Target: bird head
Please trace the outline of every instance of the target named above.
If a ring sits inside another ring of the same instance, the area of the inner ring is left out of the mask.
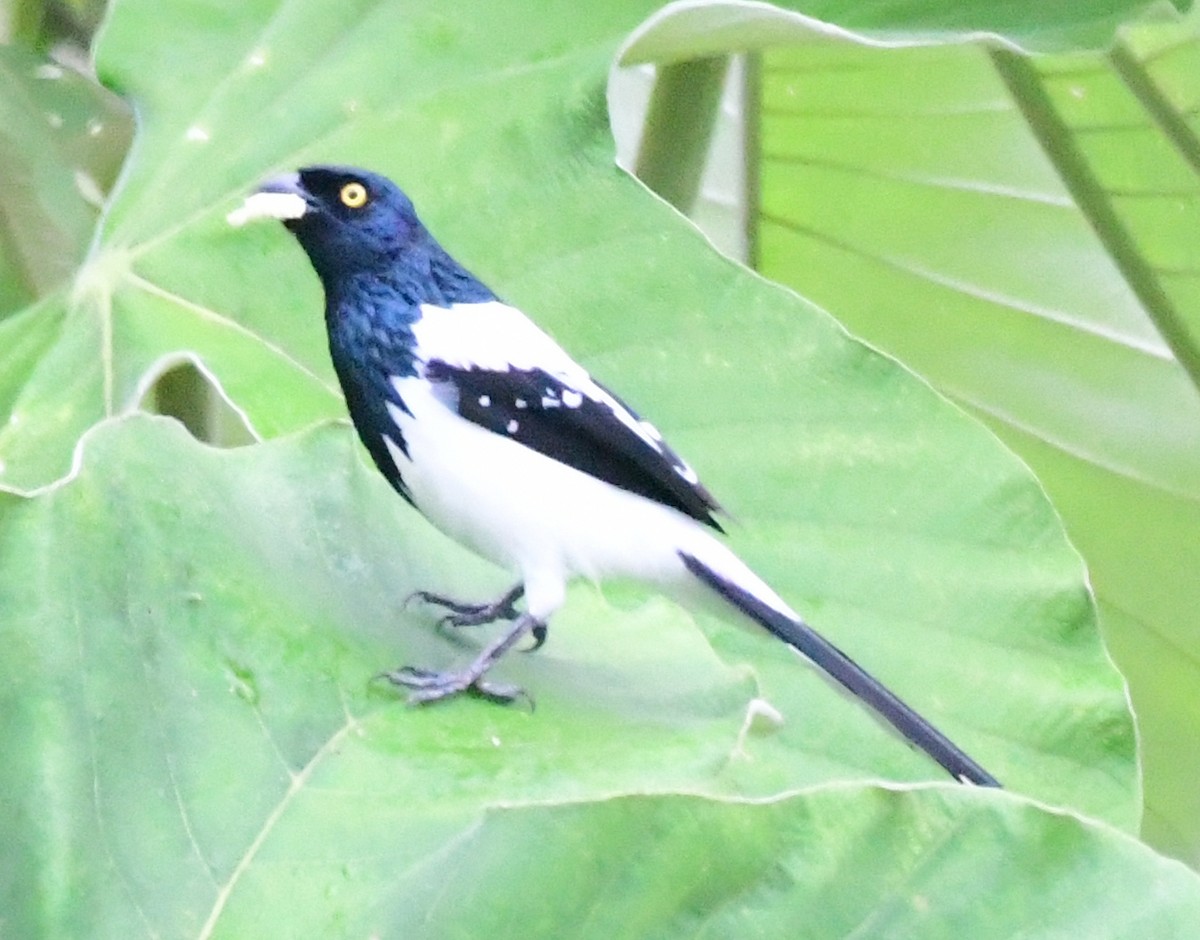
[[[377,271],[396,264],[411,250],[430,238],[408,198],[391,180],[365,170],[339,166],[312,166],[266,180],[227,220],[236,226],[258,218],[278,218],[295,235],[322,279]]]

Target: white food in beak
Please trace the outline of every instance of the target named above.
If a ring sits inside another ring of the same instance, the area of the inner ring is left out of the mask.
[[[226,221],[232,226],[239,227],[249,222],[265,218],[280,220],[297,219],[305,214],[307,207],[304,198],[295,193],[266,191],[254,193],[247,197],[241,206],[227,214]]]

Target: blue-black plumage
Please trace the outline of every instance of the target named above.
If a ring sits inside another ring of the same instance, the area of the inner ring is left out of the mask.
[[[518,584],[493,604],[465,604],[431,594],[419,595],[448,609],[447,622],[461,625],[508,619],[512,625],[463,670],[444,673],[406,667],[386,674],[393,682],[411,689],[410,702],[430,702],[468,690],[503,701],[521,693],[486,676],[492,665],[529,632],[540,646],[550,616],[562,602],[570,578],[624,576],[654,584],[682,600],[706,591],[803,654],[958,779],[994,787],[997,781],[927,721],[809,626],[715,536],[719,506],[695,474],[654,428],[593,378],[529,319],[501,299],[446,252],[420,221],[409,198],[387,178],[354,167],[314,166],[267,181],[231,218],[235,223],[263,216],[281,219],[303,246],[323,284],[331,355],[356,429],[378,468],[399,492],[443,531],[515,574]]]

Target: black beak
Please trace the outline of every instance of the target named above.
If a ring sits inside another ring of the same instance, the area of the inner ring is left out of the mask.
[[[295,172],[290,172],[271,177],[260,184],[256,191],[260,193],[277,193],[298,195],[307,201],[308,193],[301,183],[299,173]]]

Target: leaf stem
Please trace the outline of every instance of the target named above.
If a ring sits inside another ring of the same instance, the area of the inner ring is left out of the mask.
[[[699,191],[713,128],[715,124],[729,60],[725,57],[709,57],[659,67],[656,83],[651,97],[634,172],[647,186],[682,212],[687,213],[691,208]]]
[[[1035,66],[1027,56],[996,47],[988,51],[998,73],[1075,202],[1194,385],[1200,389],[1200,354],[1174,301],[1163,288],[1159,274],[1146,257],[1077,142],[1076,136],[1054,105]],[[1154,90],[1159,102],[1153,107],[1138,95],[1156,123],[1178,148],[1185,139],[1177,137],[1181,129],[1168,130],[1159,117],[1171,107]],[[1130,84],[1130,77],[1143,68],[1128,52],[1119,63],[1113,55],[1113,67],[1136,95],[1139,91]],[[1190,147],[1180,148],[1187,160],[1200,155],[1189,129]],[[1135,80],[1145,95],[1152,84],[1144,74]]]

